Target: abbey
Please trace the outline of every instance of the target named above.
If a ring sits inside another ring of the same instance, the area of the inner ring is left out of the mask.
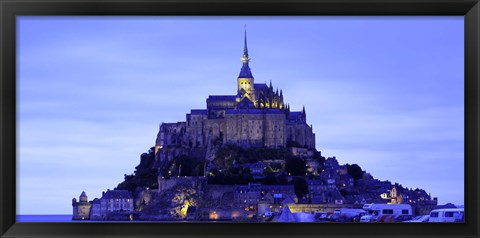
[[[265,147],[269,148],[292,147],[303,147],[309,149],[315,149],[315,135],[311,126],[307,124],[305,107],[300,111],[291,111],[289,105],[285,103],[282,90],[274,89],[272,84],[256,83],[249,66],[249,59],[247,44],[247,36],[245,31],[245,38],[241,69],[237,81],[237,91],[235,95],[210,95],[206,100],[206,109],[195,109],[186,114],[186,121],[174,123],[161,123],[156,142],[156,153],[160,148],[176,147],[199,148],[208,148],[211,143],[217,142],[245,147]]]

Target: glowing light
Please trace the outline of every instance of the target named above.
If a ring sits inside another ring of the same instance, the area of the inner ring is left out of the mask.
[[[213,220],[214,220],[218,219],[219,215],[215,212],[217,211],[213,211],[213,212],[209,214],[209,218]]]

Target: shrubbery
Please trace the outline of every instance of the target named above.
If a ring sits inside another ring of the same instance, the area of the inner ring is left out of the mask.
[[[154,148],[151,148],[148,153],[143,153],[140,158],[140,164],[135,167],[134,173],[129,175],[125,174],[124,177],[124,181],[119,184],[115,189],[124,190],[129,190],[133,194],[134,194],[136,187],[148,187],[154,189],[158,188],[157,171],[154,164]]]

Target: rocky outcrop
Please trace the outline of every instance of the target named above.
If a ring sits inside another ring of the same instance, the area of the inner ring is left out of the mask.
[[[141,220],[181,220],[186,218],[187,212],[189,206],[195,206],[199,208],[199,210],[203,208],[210,209],[220,208],[224,209],[233,208],[234,194],[234,185],[207,185],[206,180],[202,177],[195,178],[191,177],[184,178],[180,178],[174,178],[166,179],[165,182],[167,184],[152,201],[149,205],[145,206],[136,219]]]

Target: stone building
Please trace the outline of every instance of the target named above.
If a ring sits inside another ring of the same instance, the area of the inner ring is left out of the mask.
[[[101,203],[100,199],[96,198],[90,203],[92,204],[90,212],[90,219],[93,220],[101,220],[105,218],[103,217],[102,216],[102,210]]]
[[[90,210],[91,206],[92,206],[90,202],[88,202],[88,198],[85,192],[83,191],[80,196],[78,203],[75,197],[72,200],[73,214],[72,219],[75,220],[86,220],[90,219]]]
[[[100,200],[100,204],[101,210],[100,215],[103,217],[107,217],[108,214],[114,212],[130,212],[134,210],[133,204],[134,200],[133,197],[128,190],[107,190],[107,192],[103,192]]]
[[[298,202],[293,185],[265,185],[250,183],[247,185],[239,185],[235,186],[234,195],[234,202],[236,206],[249,210],[254,211],[258,209],[258,205],[262,203],[270,205],[280,205],[287,199],[293,203]]]
[[[291,111],[289,105],[285,103],[282,90],[274,89],[273,84],[256,83],[249,66],[250,59],[248,53],[246,32],[241,70],[236,82],[237,90],[236,95],[210,95],[206,100],[206,109],[195,109],[186,114],[186,121],[173,123],[162,123],[157,136],[155,152],[159,158],[171,158],[171,153],[168,149],[183,147],[188,148],[207,148],[215,143],[231,144],[246,147],[263,147],[274,148],[285,147],[289,144],[313,150],[315,146],[315,135],[311,126],[307,124],[305,107],[300,111]]]

